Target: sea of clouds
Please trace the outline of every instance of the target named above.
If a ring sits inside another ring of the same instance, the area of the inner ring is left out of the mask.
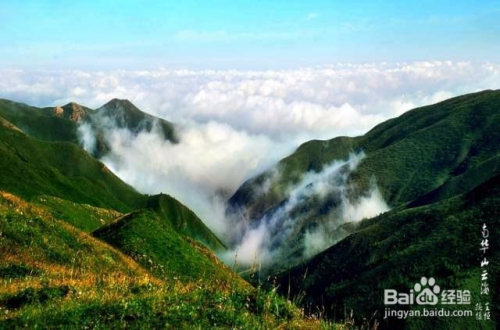
[[[226,124],[238,131],[244,131],[250,134],[262,134],[276,139],[324,137],[361,134],[381,121],[399,115],[412,108],[440,101],[453,96],[485,89],[498,87],[500,78],[500,64],[440,61],[393,64],[382,63],[372,64],[340,64],[313,68],[273,71],[253,71],[231,70],[218,71],[204,70],[199,71],[162,69],[146,71],[33,71],[0,69],[0,97],[40,106],[61,105],[72,100],[95,109],[113,98],[127,98],[144,111],[180,124],[195,122],[202,123],[214,121]]]
[[[500,86],[500,63],[487,63],[435,61],[431,62],[354,64],[337,64],[318,67],[273,71],[219,70],[174,70],[162,69],[143,71],[86,71],[76,70],[56,71],[0,69],[0,97],[38,106],[54,106],[73,101],[95,109],[113,98],[128,99],[143,111],[176,123],[180,144],[173,144],[163,140],[156,131],[135,135],[123,129],[110,130],[106,137],[113,151],[101,160],[119,176],[145,194],[169,193],[193,209],[221,237],[227,235],[227,224],[224,218],[224,201],[247,179],[269,168],[279,160],[292,152],[299,144],[311,139],[325,139],[343,135],[353,136],[363,134],[377,124],[419,106],[435,103],[454,96]],[[82,127],[82,137],[89,136],[88,127]],[[91,141],[82,140],[83,146],[92,145]],[[364,212],[358,208],[349,212]]]

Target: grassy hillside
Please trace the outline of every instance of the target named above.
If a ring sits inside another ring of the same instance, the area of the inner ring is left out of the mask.
[[[225,249],[224,245],[197,216],[196,214],[171,196],[164,194],[160,194],[148,197],[146,204],[146,207],[154,211],[175,230],[180,233],[198,240],[202,242],[214,251]]]
[[[110,208],[125,212],[144,206],[146,198],[124,183],[102,164],[73,143],[65,142],[57,142],[51,143],[38,140],[14,130],[0,126],[0,189],[12,192],[24,198],[29,199],[43,195],[55,196],[69,201],[88,204],[99,207]]]
[[[308,171],[320,172],[326,164],[333,161],[348,158],[350,152],[363,150],[366,155],[359,167],[351,176],[350,181],[360,191],[366,188],[374,174],[382,194],[391,206],[398,206],[412,201],[444,185],[449,185],[456,177],[481,166],[481,170],[476,172],[495,174],[498,168],[496,162],[486,162],[491,158],[498,155],[500,142],[500,91],[485,91],[455,98],[433,105],[415,109],[379,125],[363,136],[352,138],[340,137],[325,141],[310,141],[300,146],[296,152],[279,162],[277,168],[281,175],[273,181],[268,191],[261,195],[260,185],[273,175],[273,172],[267,172],[246,182],[229,200],[230,208],[235,209],[242,208],[249,213],[251,218],[257,219],[270,209],[285,199],[287,189],[295,183]],[[489,176],[475,179],[470,187],[476,186],[486,180]],[[464,192],[459,189],[455,193]]]
[[[496,162],[486,163],[489,159],[498,155],[500,150],[500,91],[486,91],[460,97],[411,111],[394,120],[381,124],[365,135],[359,145],[367,152],[367,158],[360,166],[352,181],[359,182],[370,173],[375,173],[382,193],[391,205],[398,205],[409,202],[448,183],[456,177],[474,169],[479,166],[484,166],[479,172],[486,173],[488,169],[492,169],[489,173],[496,174]],[[487,177],[476,178],[476,186],[484,182]],[[463,192],[457,189],[457,193]]]
[[[123,216],[113,222],[94,231],[93,235],[115,247],[132,257],[146,268],[150,269],[152,273],[161,278],[177,277],[182,280],[191,280],[199,278],[206,278],[215,277],[228,280],[229,271],[215,256],[212,252],[202,245],[184,237],[179,234],[168,219],[150,210],[138,210]],[[241,280],[235,278],[236,284],[240,284]]]
[[[213,251],[219,251],[225,249],[224,245],[220,241],[201,220],[197,217],[195,213],[173,198],[164,194],[147,197],[146,209],[139,212],[145,212],[154,213],[154,218],[162,222],[169,231],[175,231],[177,235],[185,236],[193,238],[207,246]],[[123,216],[123,214],[112,209],[100,208],[85,204],[81,204],[50,196],[41,196],[33,200],[33,202],[49,210],[52,215],[88,233],[99,229]]]
[[[4,125],[0,125],[0,189],[11,192],[30,200],[44,196],[56,197],[60,199],[46,198],[44,203],[52,207],[53,212],[61,212],[65,214],[64,219],[81,229],[87,231],[91,231],[108,222],[107,216],[97,218],[89,215],[88,210],[81,210],[90,206],[107,209],[111,209],[121,212],[128,212],[141,208],[148,207],[156,211],[160,216],[173,224],[175,229],[182,233],[200,241],[215,250],[225,248],[219,240],[192,211],[173,198],[163,195],[148,197],[140,194],[113,174],[107,167],[73,143],[63,142],[43,142]],[[74,204],[90,204],[88,206]]]
[[[157,256],[159,264],[169,265],[168,260],[181,264],[183,260],[173,254],[161,255],[155,250],[141,249],[142,253],[152,253],[137,262],[111,246],[59,220],[46,208],[23,200],[11,194],[1,191],[0,199],[0,328],[146,328],[275,328],[322,327],[322,323],[303,317],[299,309],[274,293],[251,288],[227,267],[223,266],[203,247],[192,241],[186,241],[173,231],[163,237],[165,245],[180,249],[192,269],[184,266],[168,272],[168,276],[158,271],[148,260]],[[132,234],[132,230],[140,229],[142,220],[154,222],[145,225],[145,229],[161,222],[157,215],[149,211],[140,211],[140,215],[125,226],[133,225],[120,233]],[[151,233],[138,230],[135,235],[147,234],[145,238],[136,235],[135,240],[144,241]],[[173,274],[184,277],[180,282]],[[206,271],[197,274],[193,269]]]
[[[354,171],[350,172],[345,185],[348,198],[355,203],[358,196],[365,196],[375,182],[383,198],[391,208],[400,208],[410,203],[414,206],[432,203],[472,190],[500,172],[500,91],[486,91],[459,97],[410,111],[399,117],[380,124],[363,136],[353,138],[339,137],[325,141],[310,141],[300,146],[293,154],[279,162],[275,168],[247,181],[229,200],[228,214],[246,214],[253,222],[272,218],[290,198],[290,190],[308,173],[318,173],[335,160],[346,160],[351,153],[363,151],[365,156]],[[340,208],[339,198],[334,196],[303,198],[287,216],[295,226],[284,244],[290,247],[289,254],[279,259],[293,263],[301,254],[305,233],[319,224],[326,226],[336,221],[336,213]]]
[[[87,233],[91,232],[113,221],[123,214],[112,209],[100,208],[86,204],[81,204],[55,197],[49,196],[41,196],[34,199],[33,203],[48,210],[53,217],[62,220]]]
[[[8,319],[25,318],[26,323],[41,323],[41,312],[55,308],[63,310],[63,306],[77,308],[71,304],[73,300],[94,301],[101,290],[106,290],[108,294],[98,297],[103,303],[113,297],[126,294],[128,286],[141,286],[157,282],[153,277],[130,258],[63,222],[57,220],[45,209],[26,202],[9,193],[0,192],[0,274],[0,304],[2,311],[0,315],[0,324],[9,325]]]
[[[416,328],[478,328],[491,329],[500,316],[499,302],[500,257],[498,240],[492,238],[500,236],[500,176],[495,176],[468,193],[430,205],[392,211],[378,217],[362,221],[353,234],[307,262],[280,275],[282,291],[292,290],[292,294],[305,296],[304,302],[326,309],[331,315],[343,315],[343,309],[353,310],[358,318],[369,317],[376,311],[381,322],[388,327],[412,326]],[[390,288],[406,293],[422,276],[433,276],[442,288],[468,290],[472,292],[472,304],[468,306],[443,306],[449,308],[465,308],[473,310],[477,302],[489,302],[492,309],[492,322],[477,323],[474,316],[467,318],[417,318],[404,321],[392,318],[389,322],[380,319],[384,315],[383,290]],[[482,253],[479,249],[482,238],[481,231],[483,223],[488,226],[491,238],[488,252],[490,296],[480,295]]]

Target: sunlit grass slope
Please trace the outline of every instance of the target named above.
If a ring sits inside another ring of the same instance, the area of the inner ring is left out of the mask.
[[[121,218],[101,231],[103,236],[119,246],[119,242],[128,242],[133,245],[124,250],[134,258],[58,219],[44,206],[27,202],[3,190],[0,194],[0,328],[133,328],[322,328],[330,325],[311,319],[304,318],[302,311],[275,293],[253,288],[220,262],[203,246],[189,239],[185,239],[174,231],[152,211],[139,211],[130,215],[131,219]],[[150,230],[163,230],[156,239]],[[159,238],[168,249],[160,246]],[[145,242],[151,238],[153,243]]]

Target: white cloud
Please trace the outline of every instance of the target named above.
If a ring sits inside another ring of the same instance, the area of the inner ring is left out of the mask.
[[[491,63],[477,64],[466,62],[435,61],[394,64],[381,63],[373,64],[339,64],[314,68],[274,71],[238,71],[234,70],[212,71],[168,70],[95,72],[73,71],[49,72],[42,71],[0,70],[0,96],[36,105],[54,105],[74,101],[96,108],[114,97],[129,99],[143,110],[178,123],[194,121],[200,123],[216,121],[251,134],[263,134],[275,139],[291,139],[327,138],[339,135],[362,134],[379,122],[400,114],[414,107],[436,102],[452,96],[488,88],[497,88],[500,84],[500,65]]]
[[[77,135],[82,147],[88,152],[92,154],[95,152],[96,140],[96,138],[92,128],[90,124],[88,123],[84,123],[78,126]]]

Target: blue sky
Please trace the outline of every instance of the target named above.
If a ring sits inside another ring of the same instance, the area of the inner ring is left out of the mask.
[[[156,67],[235,69],[269,69],[319,65],[341,62],[395,62],[428,60],[481,61],[497,61],[500,50],[500,1],[308,1],[79,1],[51,0],[34,1],[0,0],[0,63],[1,67],[54,69],[59,68],[86,69],[120,68],[127,69],[151,69]]]

